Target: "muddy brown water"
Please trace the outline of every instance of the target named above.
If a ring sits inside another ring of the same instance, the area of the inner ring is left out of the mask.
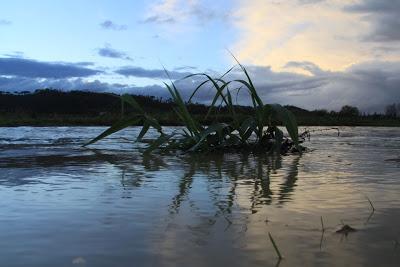
[[[269,157],[240,154],[183,155],[174,153],[154,153],[144,158],[140,151],[145,145],[132,143],[140,128],[130,128],[88,148],[81,148],[81,144],[105,129],[101,127],[50,127],[46,128],[18,127],[0,129],[0,266],[249,266],[400,266],[400,153],[400,128],[341,127],[340,138],[334,132],[314,133],[305,145],[313,151],[298,155]],[[284,258],[280,263],[267,234],[272,235]],[[346,235],[335,232],[346,224],[357,230]],[[321,230],[321,216],[326,230]],[[374,204],[374,213],[367,197]]]

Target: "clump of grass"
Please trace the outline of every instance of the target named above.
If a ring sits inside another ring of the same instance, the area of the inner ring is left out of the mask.
[[[189,101],[207,84],[211,84],[216,91],[205,117],[206,120],[212,112],[217,112],[222,105],[229,111],[230,123],[224,123],[216,121],[207,127],[195,120],[188,110],[186,103],[173,82],[164,84],[168,90],[175,105],[174,111],[184,127],[180,133],[176,131],[171,134],[166,134],[156,119],[146,113],[142,107],[129,95],[122,95],[121,100],[123,105],[129,105],[135,110],[135,114],[122,118],[109,128],[86,144],[90,145],[112,134],[132,125],[142,124],[143,126],[136,140],[140,142],[151,127],[159,131],[159,137],[150,144],[145,153],[149,153],[156,149],[179,149],[188,152],[198,151],[205,152],[216,150],[244,150],[256,152],[271,152],[276,151],[283,154],[293,152],[301,152],[304,148],[300,146],[297,122],[294,116],[289,110],[278,104],[264,104],[259,95],[245,67],[235,59],[238,65],[244,73],[245,79],[224,80],[224,76],[234,68],[232,68],[219,78],[213,78],[205,73],[193,74],[185,77],[185,79],[195,76],[203,77],[204,81],[195,88],[190,96]],[[252,104],[252,114],[244,117],[237,114],[238,105],[233,102],[232,97],[233,90],[247,90]],[[276,126],[281,122],[286,128],[290,138],[284,137],[283,132]],[[241,87],[232,89],[234,85]]]

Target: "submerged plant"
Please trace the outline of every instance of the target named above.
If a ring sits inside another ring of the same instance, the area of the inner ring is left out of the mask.
[[[207,127],[201,124],[191,115],[183,98],[173,82],[169,84],[165,83],[174,104],[174,112],[185,127],[180,131],[176,131],[170,134],[165,133],[157,120],[145,112],[132,96],[126,94],[121,96],[122,108],[128,103],[136,112],[133,116],[123,117],[117,122],[98,136],[89,142],[85,146],[96,142],[127,127],[139,124],[143,126],[136,140],[140,142],[151,127],[158,131],[159,137],[151,142],[146,151],[148,153],[156,149],[179,149],[187,152],[200,151],[206,152],[214,150],[247,150],[255,152],[278,152],[283,154],[289,152],[299,152],[303,149],[300,145],[297,122],[293,114],[286,108],[278,104],[264,104],[259,95],[246,69],[235,59],[246,78],[226,81],[222,78],[234,68],[229,69],[222,77],[213,78],[207,74],[203,73],[189,75],[182,79],[186,79],[195,76],[200,76],[206,79],[193,90],[189,102],[203,86],[210,83],[215,90],[215,94],[209,107],[205,119],[209,118],[211,114],[223,106],[229,111],[229,123],[215,121]],[[238,106],[233,103],[231,85],[241,85],[233,90],[247,90],[252,104],[252,111],[250,115],[237,114]],[[284,136],[282,131],[276,126],[281,122],[286,128],[290,138]]]

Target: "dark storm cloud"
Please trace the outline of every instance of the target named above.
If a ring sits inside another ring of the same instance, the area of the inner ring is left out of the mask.
[[[400,0],[364,0],[356,4],[345,6],[345,11],[363,14],[365,15],[364,19],[370,23],[371,27],[371,31],[365,36],[365,40],[369,41],[384,42],[396,41],[400,41],[400,21],[399,17],[400,11]]]
[[[0,75],[7,76],[15,76],[35,78],[63,78],[82,77],[86,77],[94,75],[101,73],[101,71],[87,68],[78,64],[69,63],[49,62],[43,62],[29,59],[21,58],[0,58]]]
[[[291,62],[287,65],[310,71],[310,66],[313,73],[311,76],[288,72],[279,72],[273,71],[270,67],[254,66],[248,66],[247,69],[258,91],[261,98],[267,103],[276,103],[293,105],[308,109],[319,109],[338,110],[345,105],[351,105],[359,107],[363,112],[383,112],[386,105],[395,102],[400,102],[400,62],[388,62],[372,61],[354,65],[346,70],[339,72],[325,71],[316,65],[310,62]],[[187,97],[196,86],[202,80],[197,78],[193,80],[185,80],[176,82],[177,87],[183,90],[182,95]],[[200,90],[194,101],[209,103],[216,91],[209,85]],[[249,96],[245,89],[242,88],[238,96],[238,104],[251,104]],[[241,79],[245,78],[241,70],[237,69],[226,76],[226,80]],[[230,89],[234,92],[241,85],[235,84],[231,84]]]
[[[118,69],[116,72],[117,73],[124,76],[128,76],[144,78],[165,79],[169,77],[167,75],[164,69],[146,69],[139,67],[129,66]],[[172,71],[168,71],[169,76],[173,79],[179,79],[191,74],[192,73],[186,72]]]
[[[385,106],[393,102],[400,102],[400,62],[371,61],[354,65],[346,70],[334,72],[322,70],[319,66],[311,62],[287,62],[286,67],[304,69],[312,75],[306,75],[290,72],[275,72],[270,67],[258,66],[248,66],[247,69],[262,99],[267,103],[277,103],[294,105],[308,109],[319,109],[338,110],[345,105],[354,105],[366,112],[383,112]],[[196,76],[189,79],[175,81],[176,86],[180,90],[183,97],[187,99],[191,94],[193,89],[203,81],[204,77]],[[141,68],[131,68],[124,71],[137,77],[158,78],[166,78],[163,70],[148,70]],[[216,92],[210,83],[204,86],[196,95],[193,101],[208,104]],[[225,77],[226,80],[245,79],[243,72],[239,69],[235,69]],[[239,104],[251,104],[247,91],[241,88],[237,99]],[[164,87],[160,92],[156,87],[151,93],[158,96],[169,97]],[[241,86],[232,82],[230,89],[234,92]],[[222,74],[213,72],[211,76],[218,77]],[[175,78],[183,77],[184,73],[178,73]]]
[[[109,45],[107,44],[106,43],[105,47],[98,49],[98,54],[103,57],[114,58],[127,60],[132,61],[132,57],[131,59],[125,52],[114,49]]]
[[[106,20],[101,23],[100,22],[100,26],[104,29],[111,30],[121,31],[122,30],[127,30],[127,25],[121,25],[117,24],[114,22],[110,20]]]
[[[326,108],[332,110],[337,110],[344,105],[353,105],[359,107],[362,111],[371,112],[383,112],[385,105],[394,102],[400,102],[400,62],[371,61],[353,65],[344,71],[338,72],[320,71],[314,72],[312,76],[281,72],[276,72],[263,68],[260,70],[257,66],[251,73],[254,77],[255,82],[263,98],[269,102],[275,102],[285,104],[291,104],[310,109]],[[296,66],[308,71],[310,66],[309,62],[306,64],[297,64]]]

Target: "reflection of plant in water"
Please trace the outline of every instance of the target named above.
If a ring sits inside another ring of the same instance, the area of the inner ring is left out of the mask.
[[[181,180],[179,184],[179,190],[178,194],[174,197],[171,206],[171,211],[173,211],[177,213],[181,204],[181,203],[184,199],[184,197],[189,194],[188,193],[193,181],[193,177],[196,171],[195,170],[194,165],[190,165],[189,171],[185,173]]]
[[[185,200],[189,196],[196,174],[206,181],[206,189],[213,204],[216,209],[216,216],[230,214],[237,200],[238,195],[246,191],[250,205],[249,210],[255,214],[260,206],[273,204],[274,199],[278,200],[277,205],[288,201],[296,185],[299,163],[301,155],[296,155],[284,157],[286,162],[291,158],[291,163],[283,165],[282,161],[283,157],[278,154],[264,155],[249,153],[236,153],[190,154],[178,155],[169,153],[149,154],[123,155],[118,157],[110,155],[106,158],[100,150],[90,150],[97,156],[104,159],[115,167],[121,169],[121,184],[125,188],[142,186],[144,182],[152,176],[151,172],[161,172],[175,166],[183,167],[184,172],[178,184],[178,192],[173,198],[170,207],[170,213],[177,213]],[[270,175],[275,175],[279,170],[283,175],[284,182],[279,185],[279,189],[275,197],[270,185]],[[167,159],[174,159],[170,164]],[[237,190],[247,189],[239,193]]]
[[[172,212],[177,213],[183,201],[188,195],[196,174],[200,175],[207,179],[207,190],[214,205],[217,209],[217,215],[231,214],[238,192],[238,186],[253,188],[249,197],[251,213],[255,213],[260,205],[268,205],[272,204],[274,194],[270,187],[270,174],[282,168],[282,159],[280,155],[268,156],[245,154],[231,154],[218,153],[210,155],[202,155],[196,154],[182,156],[182,165],[186,166],[186,170],[180,181],[178,192],[174,198],[170,207]],[[285,181],[281,186],[278,194],[279,204],[283,203],[293,191],[296,184],[297,176],[297,170],[300,156],[296,156],[289,166]],[[220,189],[225,186],[228,188],[227,193],[223,194]]]
[[[159,156],[156,156],[152,154],[144,154],[142,158],[142,164],[145,170],[150,171],[158,171],[163,167],[167,167],[168,165],[164,162],[163,157]]]
[[[290,198],[290,193],[294,191],[294,186],[295,188],[298,174],[298,166],[300,158],[301,157],[295,157],[291,165],[289,166],[286,178],[284,183],[281,184],[279,197],[280,203],[286,202],[288,198],[289,196]]]

